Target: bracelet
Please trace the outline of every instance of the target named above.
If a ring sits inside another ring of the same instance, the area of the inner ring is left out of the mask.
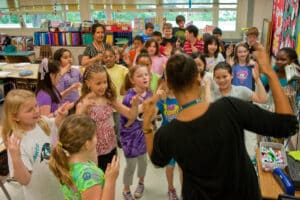
[[[143,129],[144,134],[150,134],[154,132],[154,129],[152,125],[151,127],[147,129]]]

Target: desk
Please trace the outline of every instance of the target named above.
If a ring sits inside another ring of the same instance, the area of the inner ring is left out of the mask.
[[[7,62],[10,63],[28,62],[32,62],[31,61],[30,57],[34,57],[35,56],[35,52],[33,51],[25,51],[9,52],[2,52],[4,51],[0,52],[0,56],[4,56]]]
[[[6,78],[23,79],[31,79],[36,80],[38,77],[38,71],[39,65],[37,64],[29,64],[31,63],[25,64],[24,62],[24,66],[20,66],[16,67],[15,64],[7,64],[1,67],[3,72],[10,72],[5,76],[0,76],[0,78]],[[19,72],[23,70],[32,70],[33,72],[33,74],[28,76],[19,76]]]
[[[16,67],[15,64],[7,64],[1,67],[3,69],[0,72],[0,79],[4,79],[5,82],[13,82],[13,83],[17,89],[26,89],[34,91],[36,88],[38,75],[38,71],[39,65],[37,64],[30,64],[30,63],[26,65],[19,67],[21,66]],[[33,72],[33,74],[28,76],[19,76],[19,72],[23,70],[32,70]],[[8,89],[3,89],[5,90],[4,92],[5,94],[10,90]],[[2,74],[4,75],[1,76],[1,73]],[[7,73],[7,74],[4,73],[8,72]]]
[[[272,172],[266,172],[262,170],[261,162],[260,157],[260,150],[258,149],[257,148],[256,153],[257,166],[258,176],[259,182],[262,195],[263,198],[266,199],[273,199],[277,200],[279,194],[284,194],[284,193],[280,186],[274,178]],[[300,191],[296,191],[295,196],[300,196]]]

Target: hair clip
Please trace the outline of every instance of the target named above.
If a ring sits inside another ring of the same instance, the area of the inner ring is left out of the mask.
[[[44,58],[41,63],[39,67],[39,71],[41,75],[41,80],[44,80],[45,74],[48,73],[49,69],[48,71],[48,59],[46,58]]]

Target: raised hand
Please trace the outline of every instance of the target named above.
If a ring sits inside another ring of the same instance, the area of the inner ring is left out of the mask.
[[[74,106],[74,103],[67,102],[65,103],[57,109],[57,114],[61,116],[65,116],[68,115],[69,110]]]
[[[79,82],[75,82],[77,83],[73,83],[71,87],[72,87],[72,90],[76,90],[80,88],[81,88],[82,84]]]
[[[270,63],[270,57],[267,53],[264,48],[260,43],[256,42],[253,46],[254,51],[253,53],[258,63],[259,69],[261,73],[265,74],[273,70]]]
[[[143,127],[144,129],[148,129],[151,125],[151,121],[155,118],[157,111],[155,99],[153,97],[146,99],[143,103]]]
[[[76,113],[81,114],[86,112],[90,106],[92,106],[96,104],[96,99],[95,101],[96,96],[95,93],[91,92],[85,96],[76,106]]]
[[[20,157],[21,155],[20,148],[21,138],[16,134],[12,133],[11,136],[9,133],[7,136],[5,143],[6,147],[10,154],[12,158]]]
[[[61,73],[62,75],[66,73],[71,70],[71,64],[70,64],[66,66],[61,68]]]

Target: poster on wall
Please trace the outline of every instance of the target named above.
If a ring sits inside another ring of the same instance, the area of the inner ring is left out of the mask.
[[[300,57],[300,14],[299,14],[297,19],[297,23],[295,24],[297,24],[296,29],[296,49],[299,59]]]
[[[274,0],[273,3],[272,17],[273,27],[273,35],[272,50],[272,54],[275,56],[280,48],[279,47],[281,40],[282,21],[283,15],[284,4],[284,0]]]
[[[298,35],[296,31],[297,20],[299,15],[299,1],[297,0],[274,0],[273,9],[273,14],[272,19],[274,23],[273,26],[273,41],[272,52],[275,56],[276,55],[279,49],[283,47],[289,47],[296,48],[296,39]]]

